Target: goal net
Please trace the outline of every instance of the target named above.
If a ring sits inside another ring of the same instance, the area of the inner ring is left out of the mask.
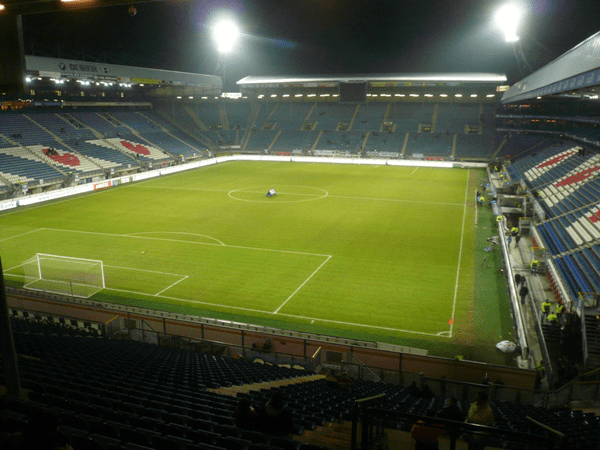
[[[39,253],[24,264],[25,277],[27,281],[24,287],[30,289],[63,294],[79,297],[87,298],[105,288],[103,261]]]

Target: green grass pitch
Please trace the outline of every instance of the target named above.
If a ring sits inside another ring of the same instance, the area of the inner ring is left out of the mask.
[[[451,342],[462,327],[468,327],[468,305],[472,302],[474,254],[474,216],[473,201],[477,171],[378,166],[264,162],[230,162],[0,214],[0,248],[7,285],[23,285],[24,263],[38,252],[103,261],[107,288],[94,295],[92,299],[299,330],[398,343]],[[277,197],[266,198],[269,188],[277,189]]]

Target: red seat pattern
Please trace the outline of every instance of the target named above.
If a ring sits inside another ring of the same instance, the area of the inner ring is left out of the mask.
[[[555,187],[567,186],[575,183],[584,181],[593,176],[596,172],[600,171],[600,166],[596,166],[584,170],[580,172],[566,177],[557,183],[556,182]]]
[[[564,159],[574,154],[576,152],[572,151],[568,151],[563,153],[540,164],[535,167],[539,169],[546,167],[555,165],[559,163]]]
[[[46,156],[52,160],[62,164],[74,167],[82,165],[79,159],[76,155],[65,152],[62,154],[57,153],[53,154],[48,153],[49,149],[45,148],[42,150]]]
[[[143,155],[150,155],[150,150],[146,147],[140,144],[134,144],[130,142],[121,139],[120,143],[126,148],[136,153]]]

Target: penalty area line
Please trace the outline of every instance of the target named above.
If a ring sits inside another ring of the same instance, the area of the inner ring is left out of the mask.
[[[242,307],[225,305],[221,304],[181,298],[169,296],[136,291],[122,289],[105,287],[104,290],[136,294],[140,295],[177,301],[186,303],[190,303],[198,305],[203,305],[220,308],[263,314],[273,314],[268,311]]]
[[[154,296],[158,296],[169,289],[173,287],[179,283],[187,279],[188,277],[189,276],[184,276],[184,277],[177,281],[173,283],[169,286],[158,292],[159,293],[154,294]]]
[[[29,234],[38,232],[46,229],[44,228],[39,228],[37,229],[28,231],[17,235],[11,236],[1,239],[0,238],[0,242],[1,242],[15,238],[21,237]]]
[[[326,259],[298,288],[273,312],[273,314],[277,314],[283,306],[285,306],[292,297],[294,297],[297,292],[304,287],[304,286],[332,257],[330,254]]]

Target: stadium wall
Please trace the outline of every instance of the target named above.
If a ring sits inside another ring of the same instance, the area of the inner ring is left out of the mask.
[[[269,338],[273,346],[272,354],[276,353],[300,360],[312,357],[320,348],[323,363],[360,363],[378,374],[384,381],[405,384],[406,379],[413,379],[422,376],[433,379],[471,383],[477,386],[487,376],[493,380],[502,380],[505,389],[532,395],[535,384],[536,374],[534,370],[506,367],[465,360],[428,356],[421,350],[398,346],[395,351],[378,348],[379,343],[322,335],[310,334],[179,314],[170,313],[80,299],[74,299],[53,294],[28,293],[8,289],[8,307],[57,316],[70,317],[86,321],[112,324],[113,330],[126,328],[125,322],[135,321],[138,329],[166,336],[177,336],[187,339],[210,342],[232,347],[242,354],[252,354],[254,343],[260,347]],[[263,354],[266,361],[270,354]]]

